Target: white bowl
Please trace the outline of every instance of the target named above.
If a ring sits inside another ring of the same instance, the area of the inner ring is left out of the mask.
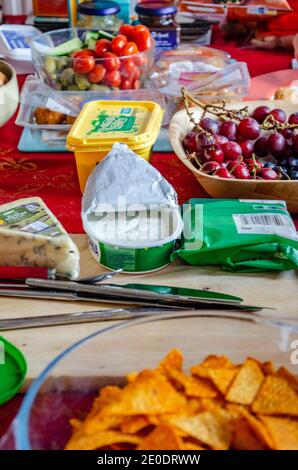
[[[14,114],[17,108],[19,100],[19,93],[18,84],[17,80],[16,73],[13,67],[4,61],[0,60],[0,71],[6,75],[8,79],[8,81],[4,86],[0,87],[0,127],[4,125]]]

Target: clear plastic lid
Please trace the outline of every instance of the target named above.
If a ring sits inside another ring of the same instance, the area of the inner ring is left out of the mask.
[[[6,57],[13,60],[20,61],[31,61],[31,53],[30,44],[34,37],[42,33],[34,27],[26,25],[13,25],[0,25],[0,53]]]

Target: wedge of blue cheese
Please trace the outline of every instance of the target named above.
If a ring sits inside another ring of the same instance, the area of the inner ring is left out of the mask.
[[[54,269],[58,272],[74,279],[78,277],[80,268],[79,265],[80,257],[78,249],[61,224],[40,198],[35,197],[16,200],[8,204],[0,205],[0,265],[13,266],[25,266],[42,267]]]

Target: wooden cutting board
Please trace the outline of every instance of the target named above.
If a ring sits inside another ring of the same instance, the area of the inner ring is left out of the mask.
[[[119,275],[113,282],[120,284],[131,282],[188,287],[189,288],[209,288],[216,291],[227,293],[242,297],[246,303],[276,308],[269,313],[281,317],[297,317],[298,313],[297,291],[298,271],[293,271],[282,273],[243,274],[239,275],[224,272],[215,267],[196,267],[188,266],[178,260],[164,269],[154,273],[138,275]],[[94,332],[111,325],[117,322],[99,322],[96,323],[4,332],[4,336],[22,350],[28,362],[28,377],[27,384],[40,373],[52,359],[73,343]],[[15,317],[34,316],[85,311],[97,309],[113,308],[113,305],[82,302],[73,302],[9,298],[0,298],[0,319]],[[81,275],[85,276],[104,272],[104,268],[100,267],[89,253],[86,237],[82,235],[74,235],[73,239],[81,251]],[[152,333],[150,339],[156,357],[163,356],[166,346],[157,340],[163,336],[169,337],[169,345],[177,330],[177,325],[170,322],[156,323],[156,340],[155,342],[154,325],[150,327]],[[125,364],[127,358],[116,352],[121,349],[119,344],[107,344],[106,349],[110,351],[111,362],[118,365]],[[142,340],[134,341],[132,336],[132,345],[130,353],[134,356],[134,366],[138,365],[137,359],[142,353]],[[220,350],[228,347],[224,340],[217,338],[216,343]],[[240,335],[239,344],[245,352],[245,342]],[[130,334],[126,329],[121,336],[127,339]],[[226,323],[223,321],[222,332],[224,337]],[[73,368],[74,374],[79,367],[74,363]],[[210,332],[210,328],[206,325],[206,334]],[[255,354],[250,344],[251,355]],[[180,326],[183,330],[183,321]]]

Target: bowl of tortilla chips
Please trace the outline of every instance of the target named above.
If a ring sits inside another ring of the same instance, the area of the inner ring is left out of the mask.
[[[298,449],[298,353],[298,328],[283,327],[280,322],[261,324],[241,320],[231,314],[229,318],[224,318],[219,314],[183,312],[123,322],[100,330],[72,346],[54,360],[33,384],[26,396],[13,427],[16,449],[55,450],[179,450],[189,451],[218,450],[273,450]]]

